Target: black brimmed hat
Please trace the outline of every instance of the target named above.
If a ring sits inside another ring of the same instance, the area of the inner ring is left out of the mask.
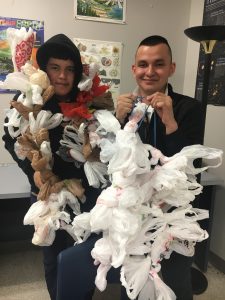
[[[44,71],[46,71],[46,66],[49,59],[49,58],[70,59],[74,62],[76,77],[77,84],[80,80],[82,75],[82,71],[83,71],[80,53],[78,49],[75,45],[66,35],[62,34],[58,34],[54,36],[53,36],[42,45],[40,47],[37,52],[36,57],[37,62],[40,69]]]

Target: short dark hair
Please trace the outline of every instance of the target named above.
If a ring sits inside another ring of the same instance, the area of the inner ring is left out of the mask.
[[[142,40],[139,45],[138,48],[141,46],[153,46],[161,44],[166,44],[168,48],[171,59],[172,62],[172,51],[170,46],[166,38],[163,37],[158,35],[151,35],[153,36],[149,36]]]

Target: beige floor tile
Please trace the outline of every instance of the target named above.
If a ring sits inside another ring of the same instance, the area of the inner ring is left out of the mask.
[[[24,243],[7,243],[6,244],[0,243],[0,300],[50,300],[44,280],[44,275],[42,261],[42,253],[40,248],[34,247],[28,243]],[[225,300],[225,274],[222,273],[209,264],[207,273],[205,274],[208,280],[208,288],[205,293],[194,297],[194,300]],[[102,293],[96,290],[93,300],[119,300],[120,289],[119,285],[108,285],[107,289]],[[78,298],[73,300],[79,300]]]

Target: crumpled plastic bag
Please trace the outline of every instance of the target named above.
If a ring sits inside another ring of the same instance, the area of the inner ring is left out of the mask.
[[[65,189],[63,189],[57,194],[52,193],[47,201],[43,201],[39,200],[31,205],[31,206],[24,217],[24,225],[34,225],[35,229],[32,241],[33,244],[41,246],[48,246],[52,244],[55,238],[55,231],[63,227],[75,238],[72,228],[72,223],[70,227],[66,226],[65,223],[68,225],[71,221],[70,214],[63,210],[66,205],[67,204],[73,208],[75,214],[80,214],[80,207],[77,198],[71,193]],[[62,223],[63,226],[61,226],[61,221]]]
[[[29,27],[28,32],[25,27],[21,27],[20,29],[12,28],[11,27],[7,29],[7,39],[9,43],[11,49],[13,65],[15,71],[20,71],[21,67],[29,60],[30,60],[31,55],[33,46],[36,38],[36,34],[31,27],[30,29]]]

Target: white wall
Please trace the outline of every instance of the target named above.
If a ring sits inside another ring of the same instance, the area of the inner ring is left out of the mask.
[[[225,211],[225,185],[224,185],[217,188],[216,196],[214,202],[215,207],[214,211],[210,250],[224,260],[225,260],[225,217],[224,219]],[[204,145],[221,149],[225,152],[225,140],[224,136],[225,120],[225,107],[209,105],[208,104],[207,111],[205,132]],[[200,44],[189,39],[188,43],[186,64],[184,86],[184,93],[194,96],[196,79],[197,68]],[[203,9],[204,5],[204,0],[192,0],[191,6],[189,27],[200,25],[202,24]],[[217,175],[225,181],[225,172],[224,163],[220,168],[209,170]]]
[[[6,17],[15,17],[27,19],[44,20],[45,24],[45,40],[58,33],[64,33],[71,38],[77,37],[87,39],[94,39],[106,41],[118,41],[124,43],[124,49],[122,63],[121,92],[129,92],[133,90],[134,82],[131,73],[131,66],[136,48],[139,42],[148,35],[157,34],[164,35],[170,42],[174,53],[174,57],[177,63],[177,70],[172,82],[177,91],[182,92],[183,88],[185,59],[186,57],[187,39],[183,33],[184,29],[188,27],[190,7],[191,0],[127,0],[127,16],[126,25],[104,23],[100,22],[94,22],[74,19],[73,8],[74,0],[29,0],[0,0],[1,16]],[[3,124],[3,109],[9,106],[10,94],[0,95],[0,124]],[[0,139],[0,163],[8,163],[12,161],[9,155],[5,150]],[[2,137],[2,126],[0,126],[0,134]]]
[[[200,44],[196,42],[195,42],[188,38],[187,51],[186,61],[185,74],[183,93],[191,96],[194,97],[195,93],[195,86],[196,82],[197,70],[199,55]],[[195,0],[191,0],[191,6],[190,13],[189,26],[187,27],[198,26],[202,24],[202,23],[204,4],[204,0],[200,0],[196,1]]]

